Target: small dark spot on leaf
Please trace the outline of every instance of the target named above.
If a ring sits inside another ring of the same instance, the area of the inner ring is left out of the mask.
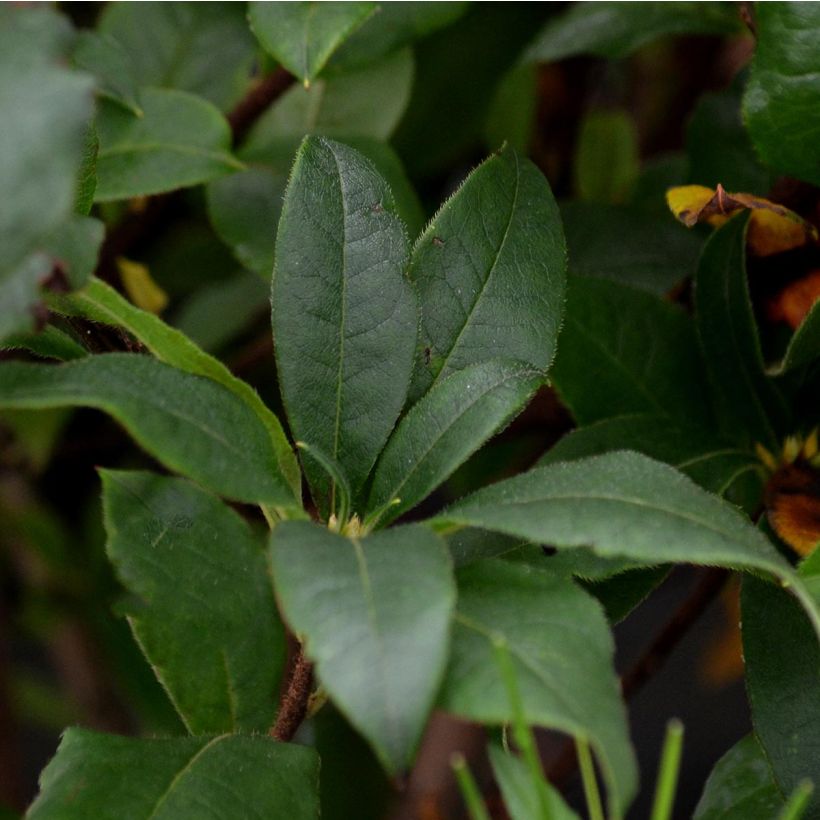
[[[371,206],[371,211],[374,213],[382,213],[383,211],[383,207],[381,203],[375,203],[375,204]]]
[[[436,247],[443,247],[445,244],[444,240],[438,237],[433,237],[432,242]]]
[[[424,348],[424,357],[425,365],[428,366],[431,364],[432,350],[429,346]]]

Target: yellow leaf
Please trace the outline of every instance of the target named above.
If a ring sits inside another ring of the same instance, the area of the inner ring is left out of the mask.
[[[123,286],[129,298],[136,306],[153,314],[159,314],[167,306],[169,299],[164,290],[153,280],[147,267],[141,264],[120,256],[116,261]]]
[[[677,219],[689,227],[703,221],[717,227],[739,210],[750,210],[751,214],[747,240],[750,251],[757,256],[766,256],[799,247],[809,242],[818,240],[818,230],[788,208],[760,197],[745,193],[727,193],[720,184],[715,190],[699,185],[673,187],[667,191],[667,204]]]

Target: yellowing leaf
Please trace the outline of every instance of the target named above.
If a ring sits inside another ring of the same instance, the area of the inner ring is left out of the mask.
[[[167,306],[169,299],[164,290],[153,280],[147,267],[139,263],[121,257],[116,260],[122,283],[127,295],[134,305],[153,314],[159,314]]]
[[[747,193],[727,193],[720,184],[715,190],[698,185],[672,187],[667,192],[667,204],[677,219],[689,227],[703,221],[717,228],[738,211],[747,209],[751,211],[747,240],[750,251],[757,256],[766,256],[799,247],[809,242],[818,240],[818,230],[797,214],[781,205]]]

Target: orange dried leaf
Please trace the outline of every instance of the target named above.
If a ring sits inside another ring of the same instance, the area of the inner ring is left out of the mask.
[[[809,272],[806,276],[787,285],[768,305],[768,316],[773,321],[785,321],[794,331],[799,327],[813,306],[820,298],[820,270],[815,269]]]

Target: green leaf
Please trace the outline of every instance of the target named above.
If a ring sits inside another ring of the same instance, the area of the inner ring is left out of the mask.
[[[776,818],[784,805],[783,797],[775,783],[767,760],[755,736],[748,735],[728,751],[717,763],[709,776],[694,814],[695,820],[747,820],[751,818]]]
[[[378,510],[398,498],[401,502],[390,507],[380,519],[383,525],[417,505],[489,438],[505,426],[526,403],[543,381],[543,375],[526,364],[502,360],[495,360],[469,366],[439,382],[409,410],[389,439],[376,468],[367,511]]]
[[[122,105],[136,116],[142,116],[137,79],[130,55],[116,39],[109,35],[93,31],[83,31],[78,37],[74,53],[74,61],[77,66],[86,70],[97,78],[99,94]]]
[[[759,339],[748,288],[745,260],[747,216],[733,218],[710,237],[704,247],[695,278],[695,319],[721,429],[728,436],[745,444],[760,442],[773,451],[779,450],[781,436],[789,431],[788,414],[783,399],[772,382],[765,377]]]
[[[106,100],[101,100],[97,123],[100,145],[97,157],[97,185],[95,201],[100,202],[154,194],[201,183],[244,168],[230,153],[231,133],[227,122],[213,105],[187,92],[146,87],[141,93],[143,116],[139,117],[119,105]]]
[[[24,349],[44,358],[51,358],[61,361],[65,361],[82,358],[88,355],[88,351],[67,333],[51,325],[47,325],[38,333],[14,334],[0,341],[0,350]]]
[[[639,174],[639,162],[638,135],[633,119],[626,111],[614,109],[610,110],[593,110],[586,114],[581,123],[575,160],[575,188],[580,199],[610,203],[623,202],[628,198]]]
[[[89,320],[121,328],[132,334],[158,359],[181,370],[213,380],[239,397],[256,415],[268,431],[276,455],[280,473],[290,486],[297,501],[301,496],[301,479],[298,465],[278,419],[267,407],[252,387],[232,374],[222,362],[204,352],[181,332],[167,325],[158,317],[134,306],[108,285],[100,280],[93,278],[84,289],[68,296],[53,297],[48,305],[52,310],[70,316],[79,316]]]
[[[241,96],[249,82],[254,58],[255,44],[247,25],[245,4],[229,2],[189,3],[145,2],[137,6],[130,4],[112,4],[105,7],[98,27],[101,34],[118,40],[130,59],[138,85],[177,89],[202,96],[223,110],[228,108]]]
[[[271,726],[276,711],[281,672],[286,658],[285,634],[277,613],[264,547],[241,517],[215,497],[183,479],[163,477],[148,472],[101,471],[108,556],[131,597],[124,605],[133,633],[191,734],[246,731],[263,733]],[[184,578],[184,595],[179,587]]]
[[[13,362],[0,363],[0,407],[18,407],[35,409],[43,407],[88,406],[105,411],[118,420],[145,449],[169,467],[228,497],[241,501],[293,505],[293,494],[279,470],[269,431],[244,401],[225,388],[209,379],[190,374],[141,355],[112,353],[89,357],[61,365],[50,365]]]
[[[621,449],[633,450],[676,467],[705,489],[722,496],[740,476],[760,470],[760,462],[751,451],[738,448],[704,430],[703,426],[696,426],[673,420],[666,416],[647,414],[635,414],[609,418],[571,432],[558,441],[538,462],[538,466],[573,460]]]
[[[264,817],[268,820],[317,820],[319,759],[314,750],[291,744],[281,744],[264,737],[232,735],[147,739],[125,738],[72,727],[64,733],[56,755],[40,776],[40,795],[26,814],[27,820],[153,820],[177,820],[202,816],[203,810],[215,817]]]
[[[552,373],[552,378],[562,398],[579,424],[583,425],[614,416],[637,413],[664,415],[692,425],[709,421],[706,392],[701,377],[702,368],[693,323],[682,309],[651,294],[603,279],[570,277],[564,329]]]
[[[772,375],[780,375],[786,372],[808,364],[820,357],[820,303],[815,303],[792,336],[789,343],[782,361],[771,370]]]
[[[418,320],[416,298],[404,275],[408,255],[407,240],[390,190],[370,162],[352,148],[321,138],[307,137],[299,150],[285,199],[278,234],[272,288],[272,321],[280,386],[294,436],[317,448],[341,465],[356,493],[366,478],[401,411],[410,377]],[[330,483],[326,475],[308,460],[306,472],[318,505],[327,510]]]
[[[5,4],[0,13],[0,103],[4,124],[0,132],[0,185],[5,203],[0,220],[0,337],[33,328],[33,312],[39,300],[42,281],[48,279],[53,263],[41,244],[72,215],[78,174],[82,160],[88,124],[93,114],[93,81],[89,75],[66,68],[73,33],[67,21],[47,6],[29,7]]]
[[[484,136],[486,147],[490,150],[496,150],[506,143],[521,154],[527,154],[535,127],[537,111],[537,76],[535,67],[527,65],[520,65],[509,70],[500,81],[496,90],[486,118]]]
[[[411,402],[452,373],[491,358],[515,359],[545,372],[554,356],[564,299],[566,253],[558,210],[547,182],[535,166],[508,148],[490,158],[473,171],[454,196],[445,203],[415,244],[409,274],[420,296],[422,317],[420,347],[411,389]]]
[[[442,540],[423,527],[397,527],[362,539],[346,538],[309,522],[282,522],[271,534],[271,552],[275,587],[284,615],[296,633],[305,637],[305,653],[316,662],[318,676],[335,704],[368,740],[389,772],[400,772],[411,763],[446,663],[451,616],[455,601],[449,558]]]
[[[575,4],[558,16],[550,20],[529,48],[525,56],[526,61],[553,62],[575,55],[587,54],[614,59],[624,58],[641,47],[662,36],[690,34],[730,34],[738,31],[740,22],[736,5],[732,3],[670,2],[651,4],[608,2],[598,2],[593,4],[581,3]]]
[[[103,223],[96,219],[74,214],[65,221],[44,240],[49,255],[64,275],[71,288],[82,288],[96,269],[100,247],[104,238],[105,230]]]
[[[75,195],[74,210],[77,215],[88,216],[92,208],[97,181],[96,174],[96,162],[99,145],[96,130],[92,122],[87,128],[81,163],[78,171]]]
[[[434,3],[390,2],[378,4],[375,14],[368,18],[364,25],[350,36],[333,56],[330,63],[333,69],[348,71],[351,67],[373,62],[421,39],[435,31],[449,25],[462,16],[469,6],[468,2],[438,2]]]
[[[488,749],[492,769],[501,791],[506,809],[511,820],[533,820],[541,817],[538,790],[525,763],[518,757],[493,744]],[[579,820],[578,815],[565,804],[559,792],[550,785],[546,784],[551,815],[543,820]]]
[[[801,580],[768,540],[735,507],[704,491],[675,469],[635,452],[621,451],[538,468],[486,488],[453,505],[432,521],[440,530],[456,526],[480,527],[541,544],[565,547],[591,547],[595,554],[605,557],[625,558],[647,565],[676,562],[728,567],[771,574],[788,586],[806,610],[820,637],[820,613]]]
[[[374,2],[260,2],[251,4],[249,14],[251,28],[266,50],[292,74],[301,79],[307,85],[316,78],[332,55],[342,44],[378,8]]]
[[[743,584],[741,598],[743,645],[747,688],[754,728],[782,793],[789,794],[804,780],[813,780],[817,785],[820,768],[820,649],[810,623],[797,605],[777,587],[748,577]],[[805,818],[820,818],[820,795],[816,790]]]
[[[810,3],[760,3],[755,8],[757,46],[743,103],[744,118],[755,146],[763,160],[777,172],[820,185],[820,168],[816,136],[818,125],[817,109],[820,104],[820,92],[816,80],[820,65],[820,55],[815,46],[820,27],[820,7]]]
[[[662,296],[694,272],[702,242],[696,232],[684,231],[667,209],[663,213],[651,214],[639,208],[577,201],[562,205],[561,212],[568,248],[570,273],[608,279]],[[663,204],[663,195],[659,194],[656,201]]]
[[[609,789],[612,815],[620,815],[637,789],[637,768],[629,740],[626,717],[613,667],[613,640],[599,604],[566,579],[558,578],[547,570],[496,561],[484,561],[458,571],[459,592],[450,661],[438,702],[445,709],[467,719],[496,724],[508,722],[513,714],[494,654],[494,639],[504,638],[514,665],[527,723],[554,728],[588,740],[598,756]]]

